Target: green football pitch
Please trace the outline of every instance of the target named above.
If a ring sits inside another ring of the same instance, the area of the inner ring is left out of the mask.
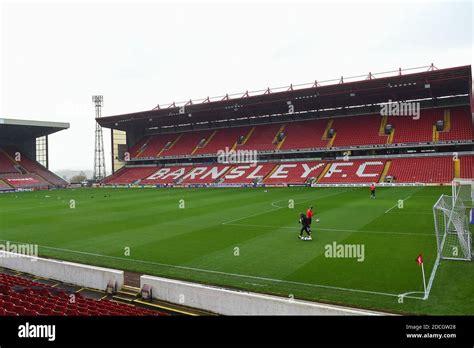
[[[0,238],[2,242],[38,244],[42,256],[114,268],[141,273],[278,295],[290,299],[304,299],[400,313],[431,314],[474,314],[474,262],[442,260],[434,273],[437,250],[432,211],[432,207],[441,194],[450,192],[448,187],[403,187],[377,188],[377,200],[371,200],[368,188],[296,188],[107,188],[26,192],[0,195]],[[298,213],[305,211],[309,205],[314,205],[313,241],[302,241],[297,238],[299,232]],[[421,268],[415,260],[419,253],[423,255],[427,283],[431,280],[429,299],[423,300],[423,282]],[[398,207],[398,200],[403,200],[403,208]],[[321,219],[319,225],[314,222],[315,218]],[[359,254],[350,254],[357,249]]]

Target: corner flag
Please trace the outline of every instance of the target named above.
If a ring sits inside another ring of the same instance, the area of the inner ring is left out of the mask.
[[[423,258],[421,253],[416,259],[417,262],[419,266],[422,266],[423,262]]]
[[[424,291],[424,298],[422,299],[426,300],[427,298],[426,285],[425,274],[423,264],[423,259],[422,254],[419,254],[417,258],[416,257],[416,262],[417,262],[420,267],[421,265],[423,281]]]

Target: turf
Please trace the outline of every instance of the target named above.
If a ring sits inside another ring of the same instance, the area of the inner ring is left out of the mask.
[[[404,187],[378,188],[376,200],[370,200],[368,188],[221,188],[195,189],[109,188],[27,192],[0,195],[0,239],[6,241],[39,244],[40,255],[143,273],[274,294],[290,298],[313,300],[400,313],[431,314],[474,314],[474,262],[442,261],[436,273],[429,299],[422,300],[423,285],[421,271],[414,259],[423,253],[425,270],[428,282],[436,257],[436,241],[433,225],[432,207],[441,193],[449,193],[449,189],[441,187]],[[297,237],[299,231],[298,214],[312,204],[320,224],[313,223],[313,241],[300,241]],[[360,244],[364,249],[364,259],[326,257],[326,247],[334,244]],[[398,199],[404,199],[403,210],[396,206]],[[399,294],[412,293],[402,300]],[[70,200],[74,200],[75,208],[70,208]]]

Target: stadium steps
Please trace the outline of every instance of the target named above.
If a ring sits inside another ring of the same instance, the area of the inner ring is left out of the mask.
[[[197,151],[202,148],[205,148],[207,145],[212,139],[218,131],[216,129],[208,138],[205,143],[204,143],[202,147],[199,147],[199,145],[196,145],[196,146],[192,152],[191,155],[194,155],[196,151]]]
[[[137,295],[132,296],[123,294],[119,291],[120,295],[113,295],[111,299],[117,302],[123,303],[131,305],[133,302],[137,297]]]
[[[439,132],[437,130],[436,125],[431,126],[433,127],[433,131],[431,132],[433,132],[432,141],[436,143],[437,142],[439,141]]]
[[[391,164],[391,160],[387,160],[385,163],[384,168],[380,177],[379,182],[379,183],[383,183],[388,172]]]
[[[327,136],[329,131],[331,128],[334,122],[334,120],[333,119],[329,119],[327,124],[325,130],[323,134],[322,140],[329,140],[328,136]]]
[[[332,126],[334,122],[334,120],[332,119],[330,119],[327,124],[323,135],[322,140],[328,140],[327,147],[328,148],[332,147],[333,144],[336,137],[336,131],[334,134],[332,138],[330,138],[328,137],[328,133]]]
[[[316,179],[315,181],[318,183],[326,174],[329,170],[331,166],[331,163],[327,163],[324,169]]]
[[[385,134],[385,127],[387,123],[388,116],[383,116],[380,125],[379,132],[379,136],[386,137],[386,144],[391,144],[391,140],[393,140],[393,138],[392,134],[389,135]]]
[[[453,171],[454,179],[459,179],[461,176],[461,158],[458,158],[453,160]]]
[[[385,131],[385,127],[387,123],[387,116],[383,116],[381,122],[379,130],[379,136],[386,136]]]
[[[279,129],[276,134],[273,141],[274,144],[277,144],[276,150],[279,150],[281,146],[282,146],[284,141],[286,137],[281,140],[283,141],[279,142],[278,141],[278,135],[285,129],[286,125],[287,124],[283,124]]]
[[[136,298],[133,302],[134,305],[139,305],[145,308],[157,310],[163,310],[170,313],[187,315],[194,316],[206,315],[207,316],[215,314],[198,309],[186,307],[181,305],[174,304],[162,301],[155,299],[151,302],[147,300],[144,300],[140,298],[141,288],[123,284],[121,291],[122,290],[126,290],[125,291],[136,295]]]
[[[140,288],[139,287],[135,287],[128,285],[123,285],[122,288],[122,290],[126,290],[126,291],[134,293],[138,293],[140,292]]]
[[[450,132],[451,128],[451,120],[450,109],[445,109],[443,119],[444,117],[444,127],[442,131],[437,131],[436,126],[437,125],[433,125],[433,142],[439,142],[440,137],[440,133],[446,133]]]
[[[395,128],[392,128],[392,130],[390,134],[387,138],[387,144],[392,144],[393,142],[394,137],[395,133]]]
[[[239,146],[245,145],[248,140],[251,136],[255,130],[255,127],[252,127],[247,134],[242,144],[238,144],[238,142],[237,140],[232,148],[232,150],[234,150]]]
[[[327,148],[331,148],[332,147],[337,135],[337,132],[334,132],[332,139],[331,137],[327,145]]]
[[[183,133],[182,133],[174,140],[173,141],[168,149],[166,149],[166,143],[162,148],[156,155],[155,157],[160,157],[163,152],[172,148],[178,141],[183,135]]]
[[[11,188],[15,188],[13,186],[8,183],[8,182],[1,179],[0,180],[0,187],[3,185]]]
[[[444,124],[445,122],[444,128],[444,132],[450,132],[451,128],[451,116],[450,109],[446,109],[444,113]]]
[[[139,157],[141,154],[142,153],[144,152],[147,147],[149,142],[152,138],[153,137],[149,137],[145,142],[140,148],[136,154],[135,153],[135,157]]]
[[[137,294],[136,290],[131,289],[127,289],[123,287],[121,287],[123,288],[116,293],[126,296],[132,296],[136,297],[137,295]]]
[[[140,296],[141,289],[140,288],[127,285],[123,285],[121,290],[117,292],[122,296],[115,295],[113,298],[117,301],[116,302],[134,306],[139,305],[145,308],[149,308],[157,310],[164,310],[168,312],[194,316],[204,315],[208,315],[213,314],[207,312],[196,309],[190,308],[185,307],[161,301],[155,299],[151,302],[141,299]]]
[[[184,133],[183,133],[179,135],[172,143],[168,149],[164,149],[167,150],[172,149],[184,135]]]
[[[276,149],[276,150],[280,150],[280,149],[284,143],[286,139],[286,135],[278,145]]]
[[[29,174],[28,171],[18,164],[17,164],[13,166],[15,167],[13,168],[18,172],[16,173],[23,174]]]

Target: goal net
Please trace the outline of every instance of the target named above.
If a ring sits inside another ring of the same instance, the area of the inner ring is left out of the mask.
[[[472,208],[474,207],[473,203],[474,199],[474,180],[462,179],[454,179],[452,182],[452,194],[453,204],[458,200],[460,200],[466,208]]]
[[[469,223],[468,219],[469,209],[465,206],[461,197],[462,192],[458,192],[456,198],[450,196],[442,195],[433,207],[434,221],[439,255],[442,259],[465,260],[472,260],[472,236],[469,227]]]

